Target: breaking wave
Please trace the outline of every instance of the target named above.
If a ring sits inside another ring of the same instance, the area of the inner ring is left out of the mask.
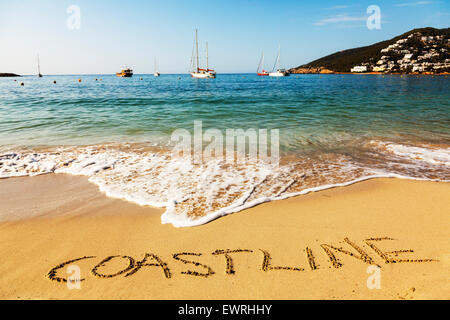
[[[193,226],[203,224],[219,217],[251,207],[264,202],[286,198],[332,187],[349,185],[355,182],[377,177],[394,177],[443,181],[450,181],[450,148],[446,146],[412,145],[376,140],[372,140],[361,145],[357,152],[333,152],[304,155],[297,154],[284,158],[281,165],[275,166],[271,164],[247,161],[243,164],[228,164],[222,159],[211,159],[200,165],[193,164],[189,158],[174,157],[168,152],[153,150],[127,145],[98,145],[82,147],[54,148],[42,151],[18,150],[6,152],[0,156],[0,178],[37,175],[50,173],[80,175],[85,176],[109,197],[122,199],[144,206],[162,207],[166,209],[161,218],[162,223],[170,223],[177,227]]]

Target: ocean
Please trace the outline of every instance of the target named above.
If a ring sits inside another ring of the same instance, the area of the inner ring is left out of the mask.
[[[140,204],[166,208],[161,220],[179,227],[203,224],[219,217],[265,202],[377,177],[391,177],[445,181],[450,181],[450,79],[446,76],[384,75],[293,75],[283,78],[259,77],[253,74],[218,74],[217,79],[193,79],[185,75],[135,75],[131,78],[121,78],[111,75],[79,75],[9,78],[0,78],[0,178],[53,173],[84,175],[108,196]],[[177,128],[194,132],[194,121],[201,121],[203,132],[210,129],[225,133],[227,129],[267,129],[269,134],[278,129],[280,163],[247,160],[230,165],[221,157],[208,158],[200,163],[193,163],[191,157],[174,157],[171,152],[174,146],[171,136]]]

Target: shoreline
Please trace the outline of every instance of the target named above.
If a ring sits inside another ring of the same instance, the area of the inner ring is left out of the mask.
[[[342,75],[349,74],[356,75],[354,74],[370,75],[415,75],[430,76],[428,75],[437,76],[446,76],[450,75],[450,72],[436,73],[407,73],[393,72],[389,73],[381,72],[336,72],[331,70],[328,72],[290,72],[291,75],[313,74],[326,75],[330,75],[337,74]],[[98,74],[46,74],[42,76],[47,77],[72,76],[78,77],[81,76],[117,76],[114,74],[110,73],[104,74],[100,73]],[[220,75],[256,75],[256,73],[249,72],[237,73],[217,73]],[[0,75],[0,76],[5,78],[10,77],[37,77],[33,74],[15,75],[17,74],[4,76]],[[190,77],[190,73],[164,73],[160,75],[175,76],[180,76],[184,75]],[[134,76],[154,76],[153,73],[135,73]]]
[[[446,281],[450,259],[448,239],[450,201],[447,196],[449,189],[448,183],[380,178],[263,204],[215,220],[205,225],[180,229],[160,223],[161,210],[140,206],[104,196],[86,178],[66,175],[41,176],[0,180],[0,194],[5,201],[0,204],[1,212],[13,214],[23,220],[0,222],[1,263],[0,297],[4,299],[39,299],[44,298],[67,299],[111,298],[126,299],[394,299],[448,299],[449,286]],[[83,279],[80,290],[70,290],[62,279],[67,276],[65,268],[70,264],[78,265]],[[368,265],[380,265],[382,274],[381,289],[369,290],[366,285]],[[142,264],[164,262],[168,270],[159,266],[139,266],[139,260]],[[231,269],[224,256],[226,249],[232,262]],[[62,266],[65,262],[79,258],[83,259]],[[347,250],[351,256],[331,247]],[[386,259],[407,261],[402,261],[386,263]]]
[[[395,73],[373,72],[336,72],[333,71],[329,72],[323,72],[325,73],[317,72],[301,72],[297,73],[295,72],[289,73],[293,75],[305,74],[309,74],[330,75],[337,74],[340,75],[350,75],[348,74],[355,75],[397,75],[418,76],[445,76],[450,75],[450,73],[446,72],[442,73]]]
[[[314,158],[308,157],[281,157],[279,168],[268,163],[250,163],[246,166],[232,165],[224,166],[224,158],[218,157],[204,163],[200,166],[193,164],[190,157],[172,157],[162,149],[138,143],[121,145],[113,144],[72,148],[42,149],[38,152],[11,152],[0,156],[3,167],[0,171],[0,178],[38,176],[48,173],[67,174],[86,177],[99,192],[113,199],[117,199],[144,206],[163,208],[164,212],[161,217],[161,221],[177,227],[190,227],[204,224],[221,217],[266,203],[324,190],[347,186],[366,180],[378,178],[396,178],[429,181],[450,181],[446,170],[449,149],[438,146],[402,145],[372,141],[366,145],[367,150],[383,151],[387,159],[397,154],[400,158],[378,164],[373,162],[371,167],[362,163],[353,163],[340,154],[318,155]],[[392,170],[388,164],[397,161],[412,163],[404,169]],[[213,170],[214,174],[205,181],[204,174]],[[423,173],[425,167],[429,172]],[[337,166],[344,169],[338,171]]]

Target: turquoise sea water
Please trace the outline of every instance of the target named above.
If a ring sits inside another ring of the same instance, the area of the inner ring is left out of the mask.
[[[91,144],[120,141],[157,141],[169,137],[173,130],[179,128],[192,129],[194,120],[203,120],[203,128],[279,128],[281,134],[280,145],[293,150],[312,147],[320,148],[348,142],[361,137],[384,137],[392,139],[414,139],[447,144],[450,140],[450,78],[425,76],[331,75],[302,75],[276,79],[251,75],[219,75],[217,79],[201,80],[192,79],[187,75],[166,75],[156,78],[151,75],[136,75],[132,78],[121,78],[111,75],[92,75],[88,76],[46,76],[40,79],[34,76],[18,78],[16,83],[12,78],[0,78],[0,145],[36,145]],[[19,86],[19,82],[24,82],[24,87]]]
[[[294,75],[284,78],[259,77],[252,74],[219,74],[216,79],[193,79],[188,75],[166,75],[156,78],[151,75],[136,75],[131,78],[121,78],[111,75],[55,76],[10,78],[0,78],[0,178],[56,172],[85,175],[109,196],[124,199],[143,205],[161,206],[167,209],[161,220],[179,226],[202,224],[223,215],[264,202],[378,176],[450,181],[450,78],[445,76],[355,75]],[[172,132],[177,129],[186,129],[192,132],[195,120],[202,120],[203,129],[216,128],[225,133],[225,129],[278,129],[280,134],[280,152],[284,160],[280,166],[245,164],[227,166],[218,158],[198,166],[183,159],[175,159],[142,146],[168,148]]]

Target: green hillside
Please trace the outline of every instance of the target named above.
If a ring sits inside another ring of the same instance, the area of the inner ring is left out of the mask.
[[[393,44],[398,40],[406,38],[411,34],[420,32],[424,36],[429,36],[444,35],[448,38],[450,34],[450,28],[442,29],[437,29],[429,27],[425,28],[415,29],[398,36],[392,39],[379,42],[369,46],[362,47],[344,50],[332,54],[292,69],[289,71],[295,73],[296,69],[313,68],[322,68],[331,70],[337,72],[349,72],[352,67],[368,61],[377,61],[383,54],[379,51]]]

